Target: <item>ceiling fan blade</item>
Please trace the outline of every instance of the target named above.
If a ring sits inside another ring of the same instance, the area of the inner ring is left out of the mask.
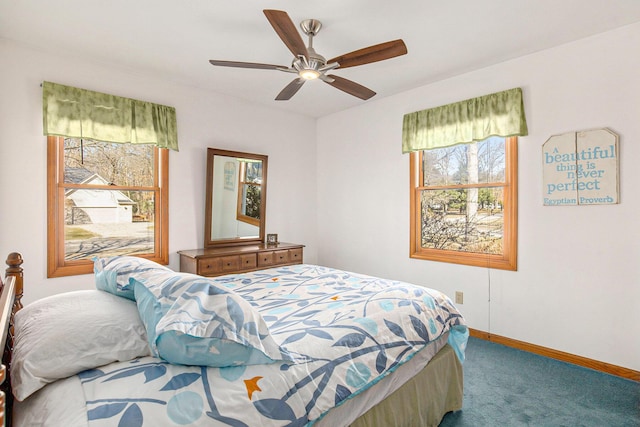
[[[289,100],[292,96],[296,94],[297,92],[307,80],[300,78],[296,78],[285,87],[277,96],[274,100]]]
[[[334,80],[332,82],[328,79],[323,81],[332,86],[349,94],[357,97],[364,100],[367,100],[376,95],[376,92],[371,90],[366,87],[347,79],[334,75],[328,75],[327,77]]]
[[[340,68],[346,68],[384,60],[403,55],[407,53],[407,49],[405,43],[400,39],[391,41],[371,46],[348,53],[331,59],[326,62],[331,63],[336,62],[340,64]]]
[[[263,69],[272,69],[279,70],[289,68],[284,66],[269,64],[257,63],[243,62],[233,61],[213,60],[208,61],[213,65],[216,66],[235,67],[240,68]]]
[[[295,57],[303,56],[309,59],[307,49],[298,31],[287,13],[283,11],[265,9],[263,11],[265,15],[278,35]]]

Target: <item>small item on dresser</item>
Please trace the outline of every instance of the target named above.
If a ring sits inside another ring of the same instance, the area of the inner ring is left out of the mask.
[[[278,235],[276,234],[267,234],[266,241],[267,244],[269,245],[273,245],[278,244]]]

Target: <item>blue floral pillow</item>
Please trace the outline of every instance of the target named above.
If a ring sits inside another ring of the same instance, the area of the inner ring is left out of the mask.
[[[262,316],[245,300],[236,293],[217,286],[213,280],[192,274],[155,271],[143,277],[138,276],[132,277],[131,284],[142,320],[146,327],[149,343],[153,354],[173,364],[194,365],[221,367],[271,363],[278,361],[293,361],[292,357],[274,341]]]
[[[94,262],[94,273],[96,284],[96,288],[127,299],[135,300],[133,289],[130,285],[130,278],[134,276],[143,277],[147,274],[158,271],[171,272],[174,271],[148,259],[131,256],[113,256],[115,257],[97,258]]]

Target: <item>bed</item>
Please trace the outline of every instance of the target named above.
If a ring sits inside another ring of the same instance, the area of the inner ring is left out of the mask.
[[[134,256],[96,259],[95,274],[96,289],[59,294],[22,306],[5,285],[2,296],[9,299],[3,314],[15,328],[8,338],[11,390],[14,397],[12,425],[85,426],[229,425],[234,426],[437,426],[446,412],[462,409],[462,365],[468,332],[460,313],[445,295],[432,289],[314,265],[304,264],[211,278],[177,272]],[[17,275],[14,256],[12,277]]]

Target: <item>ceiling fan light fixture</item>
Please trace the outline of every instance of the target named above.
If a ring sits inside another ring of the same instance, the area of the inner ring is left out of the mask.
[[[298,74],[302,78],[306,80],[312,80],[317,79],[320,75],[320,74],[317,70],[311,69],[302,69],[304,70],[300,70]]]

